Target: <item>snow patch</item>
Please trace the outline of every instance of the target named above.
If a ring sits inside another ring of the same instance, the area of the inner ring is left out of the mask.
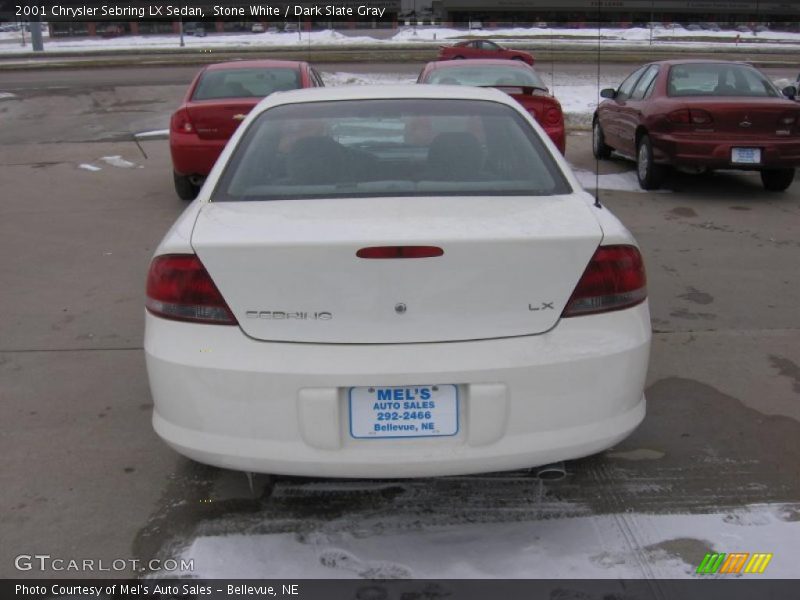
[[[111,156],[106,156],[99,158],[104,162],[112,166],[120,168],[134,168],[137,166],[135,163],[128,161],[124,159],[119,155],[115,155]]]
[[[594,172],[574,168],[573,171],[580,184],[587,190],[598,189],[630,192],[645,193],[640,187],[636,173],[633,171],[626,171],[621,173],[607,174],[601,174],[598,178]]]
[[[136,133],[134,135],[137,139],[141,139],[159,137],[166,137],[170,134],[168,129],[163,129],[161,130],[155,130]]]
[[[404,527],[387,529],[384,534],[370,535],[328,531],[327,526],[303,536],[289,534],[201,536],[191,541],[180,554],[183,559],[194,559],[194,577],[213,578],[434,578],[438,579],[505,578],[691,578],[706,552],[771,552],[775,555],[766,572],[758,577],[787,578],[796,577],[796,541],[800,532],[800,521],[786,519],[792,505],[751,505],[733,512],[659,515],[634,513],[555,518],[521,522],[465,524],[418,529],[410,522]]]
[[[16,98],[16,95],[12,93],[8,92],[0,92],[0,100]]]
[[[83,163],[78,166],[79,169],[88,170],[86,171],[96,172],[102,170],[101,167],[98,167],[94,165],[86,163]]]

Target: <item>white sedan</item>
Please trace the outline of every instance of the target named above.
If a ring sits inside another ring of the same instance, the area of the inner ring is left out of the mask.
[[[644,267],[635,239],[607,208],[596,207],[544,131],[522,107],[501,91],[466,87],[412,85],[310,89],[271,95],[251,111],[227,146],[199,194],[166,235],[152,259],[147,282],[145,352],[154,404],[155,431],[179,453],[204,463],[251,472],[330,477],[408,477],[476,473],[536,466],[598,453],[628,436],[645,417],[644,388],[651,334]]]

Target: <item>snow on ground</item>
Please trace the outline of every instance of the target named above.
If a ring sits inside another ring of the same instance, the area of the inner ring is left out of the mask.
[[[8,92],[0,92],[0,100],[7,99],[11,99],[16,97],[16,95],[12,93]]]
[[[321,74],[323,81],[327,87],[335,87],[353,85],[384,85],[411,84],[416,81],[416,77],[398,73],[370,74],[362,74],[343,72],[322,72]]]
[[[101,167],[98,167],[94,165],[87,163],[82,163],[78,165],[78,168],[92,172],[102,171]]]
[[[180,558],[194,559],[193,576],[211,578],[435,578],[446,579],[493,578],[691,578],[706,552],[761,552],[775,554],[762,577],[781,578],[798,577],[795,556],[800,527],[795,506],[785,505],[752,505],[739,510],[715,514],[683,514],[659,515],[631,513],[572,517],[510,523],[461,524],[413,531],[413,524],[378,535],[328,534],[321,530],[296,534],[200,536],[185,546]]]
[[[112,166],[120,168],[134,168],[137,166],[135,163],[128,161],[124,159],[119,155],[115,155],[111,156],[105,156],[100,158],[100,160]]]
[[[581,29],[563,28],[503,28],[475,31],[460,29],[427,26],[401,28],[389,39],[379,39],[366,35],[350,36],[331,29],[327,30],[296,33],[275,32],[253,33],[212,33],[204,37],[185,35],[184,40],[187,47],[217,48],[222,47],[266,47],[270,46],[309,47],[374,45],[388,46],[415,43],[435,46],[439,43],[450,43],[465,36],[495,38],[510,43],[552,40],[554,46],[561,44],[596,44],[599,29],[589,27]],[[682,28],[670,29],[659,27],[652,30],[645,28],[614,29],[604,28],[599,31],[601,39],[607,44],[626,46],[650,45],[661,47],[707,47],[709,42],[714,42],[716,47],[734,48],[738,45],[755,46],[773,49],[800,43],[800,34],[783,32],[743,33],[732,31],[688,31]],[[161,49],[178,48],[178,35],[121,36],[112,38],[61,38],[45,41],[45,51],[95,52],[112,50]],[[16,42],[19,32],[5,32],[0,39],[7,42],[0,47],[0,56],[30,52],[30,42],[23,46]]]
[[[645,193],[639,185],[637,176],[634,170],[631,170],[620,173],[606,174],[601,174],[598,179],[595,172],[579,169],[573,167],[573,172],[581,185],[587,190],[593,190],[597,188],[604,190],[610,190]],[[666,190],[658,190],[662,193]]]
[[[155,130],[136,133],[134,134],[136,138],[141,139],[153,138],[157,138],[164,137],[169,135],[169,129],[161,129],[159,130]]]

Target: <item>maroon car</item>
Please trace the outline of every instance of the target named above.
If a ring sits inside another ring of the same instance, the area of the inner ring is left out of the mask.
[[[593,118],[593,151],[596,158],[607,158],[613,150],[636,161],[639,183],[644,190],[658,188],[668,166],[700,171],[719,169],[758,170],[766,190],[783,191],[790,186],[800,162],[800,106],[786,97],[793,95],[793,87],[782,92],[761,72],[750,64],[728,61],[672,60],[651,63],[638,68],[616,89],[603,89],[601,95],[604,99]]]
[[[565,151],[565,143],[566,139],[564,117],[561,104],[550,92],[534,68],[518,61],[502,60],[465,60],[454,62],[435,61],[427,63],[419,75],[417,84],[462,85],[485,87],[494,87],[509,94],[528,111],[542,127],[563,155]]]
[[[483,40],[473,40],[463,41],[451,46],[440,46],[438,60],[467,59],[503,59],[518,60],[526,63],[530,65],[534,65],[534,57],[530,54],[526,52],[505,48],[489,40],[481,39]]]
[[[201,70],[190,85],[183,102],[171,118],[169,138],[173,167],[175,191],[181,199],[190,200],[196,196],[204,179],[208,174],[230,138],[252,108],[263,98],[276,91],[323,86],[322,78],[311,66],[304,62],[272,60],[254,60],[212,64]]]

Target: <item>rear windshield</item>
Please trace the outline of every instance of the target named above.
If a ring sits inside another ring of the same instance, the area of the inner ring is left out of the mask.
[[[251,68],[216,70],[210,70],[205,72],[198,83],[192,96],[192,100],[206,100],[223,98],[264,97],[276,91],[296,89],[301,87],[299,70],[283,67],[281,68]]]
[[[696,96],[737,96],[760,97],[776,97],[781,96],[775,87],[764,75],[754,68],[746,65],[726,64],[686,64],[673,66],[670,70],[668,85],[668,95],[677,97]]]
[[[267,110],[254,121],[239,143],[214,193],[214,201],[230,201],[354,197],[456,195],[550,195],[568,193],[570,189],[549,152],[532,127],[511,107],[491,101],[432,99],[371,100],[319,102],[284,105]]]
[[[433,84],[479,86],[527,86],[547,90],[546,86],[538,74],[532,69],[520,67],[500,66],[447,67],[433,70],[426,79],[424,83]]]

